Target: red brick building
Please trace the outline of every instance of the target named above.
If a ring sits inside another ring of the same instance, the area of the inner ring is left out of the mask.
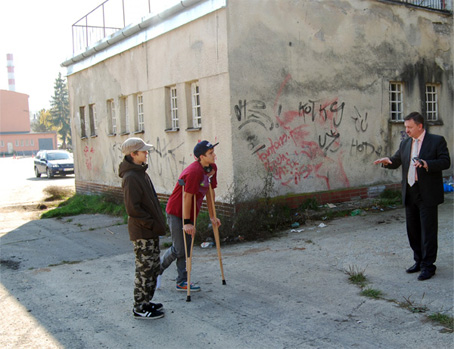
[[[4,90],[0,90],[0,156],[11,155],[30,155],[35,154],[42,149],[57,149],[57,137],[56,132],[36,133],[31,132],[29,112],[28,95],[12,91]]]

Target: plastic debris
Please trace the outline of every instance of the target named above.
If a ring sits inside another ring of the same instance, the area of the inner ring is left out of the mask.
[[[321,223],[317,226],[321,228],[327,227],[327,225],[323,223]]]
[[[201,245],[202,248],[212,248],[214,245],[214,243],[212,242],[203,242]]]
[[[365,213],[366,212],[361,209],[355,209],[357,210],[353,210],[351,213],[351,216],[364,215]]]
[[[300,224],[297,222],[293,223],[291,226],[292,228],[296,228],[299,227]]]
[[[329,203],[327,204],[328,208],[336,208],[336,205]]]

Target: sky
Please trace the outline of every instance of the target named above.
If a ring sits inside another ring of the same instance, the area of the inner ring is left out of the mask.
[[[50,102],[54,92],[55,80],[60,72],[66,78],[66,68],[61,67],[61,63],[73,56],[72,35],[72,25],[105,1],[102,0],[0,0],[0,89],[8,90],[7,53],[13,53],[15,77],[15,91],[29,95],[29,111],[35,113],[42,109],[50,109]],[[176,1],[172,0],[151,0],[152,6],[167,6]],[[148,7],[148,0],[124,0],[138,8],[139,3]],[[109,0],[113,5],[120,0]],[[152,12],[159,11],[156,7]]]

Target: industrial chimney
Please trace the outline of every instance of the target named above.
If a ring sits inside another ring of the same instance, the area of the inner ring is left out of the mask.
[[[7,61],[8,81],[8,87],[9,91],[15,91],[15,78],[14,71],[13,54],[7,54]]]

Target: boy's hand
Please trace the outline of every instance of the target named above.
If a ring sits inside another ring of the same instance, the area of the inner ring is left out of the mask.
[[[220,220],[216,217],[217,218],[210,218],[212,225],[217,227],[221,226],[221,224]]]
[[[195,228],[193,224],[185,224],[183,227],[184,232],[187,234],[192,236],[193,237],[195,236],[195,232],[196,232]]]

